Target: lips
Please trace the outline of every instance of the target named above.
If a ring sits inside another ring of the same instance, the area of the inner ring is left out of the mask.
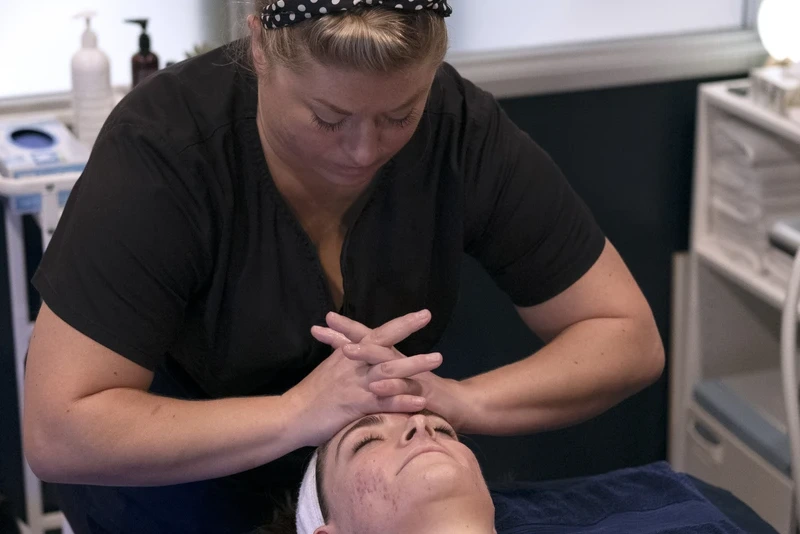
[[[401,470],[416,457],[426,453],[435,452],[447,454],[446,450],[442,447],[437,445],[425,445],[417,448],[410,452],[406,457],[401,465],[400,470]]]
[[[372,167],[352,167],[338,166],[336,171],[341,174],[351,176],[353,175],[358,176],[371,173],[372,171]]]

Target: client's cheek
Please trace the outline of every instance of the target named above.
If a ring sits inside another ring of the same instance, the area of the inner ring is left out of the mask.
[[[347,505],[347,510],[360,510],[369,516],[372,513],[381,512],[398,511],[398,502],[397,495],[392,493],[382,471],[378,469],[371,469],[365,468],[355,472],[350,481],[350,486],[345,492],[349,501]]]

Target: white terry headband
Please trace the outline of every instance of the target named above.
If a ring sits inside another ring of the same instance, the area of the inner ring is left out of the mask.
[[[313,534],[315,530],[325,524],[319,502],[317,487],[316,472],[318,455],[315,451],[307,468],[300,487],[296,515],[296,524],[297,534]]]

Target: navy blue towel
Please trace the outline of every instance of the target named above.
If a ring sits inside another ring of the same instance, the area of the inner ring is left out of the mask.
[[[620,470],[607,474],[583,478],[560,484],[534,483],[517,483],[491,487],[496,510],[496,529],[499,534],[565,534],[578,533],[661,534],[684,533],[709,534],[738,534],[743,532],[701,494],[686,475],[674,472],[666,461],[645,466]]]

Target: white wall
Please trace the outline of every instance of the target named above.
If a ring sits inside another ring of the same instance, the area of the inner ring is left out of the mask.
[[[167,60],[185,60],[185,53],[201,42],[219,42],[224,32],[225,5],[223,0],[0,0],[0,97],[70,90],[70,59],[79,46],[85,22],[71,18],[76,12],[90,9],[98,12],[92,25],[98,35],[99,45],[110,57],[113,85],[126,85],[131,83],[130,57],[138,50],[139,25],[124,24],[125,18],[149,18],[148,32],[151,37],[152,49],[159,57],[161,67]]]
[[[138,48],[139,27],[123,23],[123,19],[146,17],[152,19],[148,28],[154,50],[159,56],[162,66],[169,60],[183,60],[186,52],[201,42],[221,43],[230,30],[229,14],[239,15],[250,0],[0,0],[0,97],[65,91],[70,89],[70,58],[79,46],[84,23],[72,18],[75,12],[93,8],[99,14],[92,25],[98,34],[100,47],[111,56],[113,85],[128,85],[131,79],[130,58]],[[455,12],[448,22],[451,31],[452,51],[472,51],[559,44],[740,27],[745,0],[451,0]]]
[[[451,0],[453,14],[448,20],[451,36],[451,51],[475,51],[572,43],[735,28],[742,26],[745,0]]]

